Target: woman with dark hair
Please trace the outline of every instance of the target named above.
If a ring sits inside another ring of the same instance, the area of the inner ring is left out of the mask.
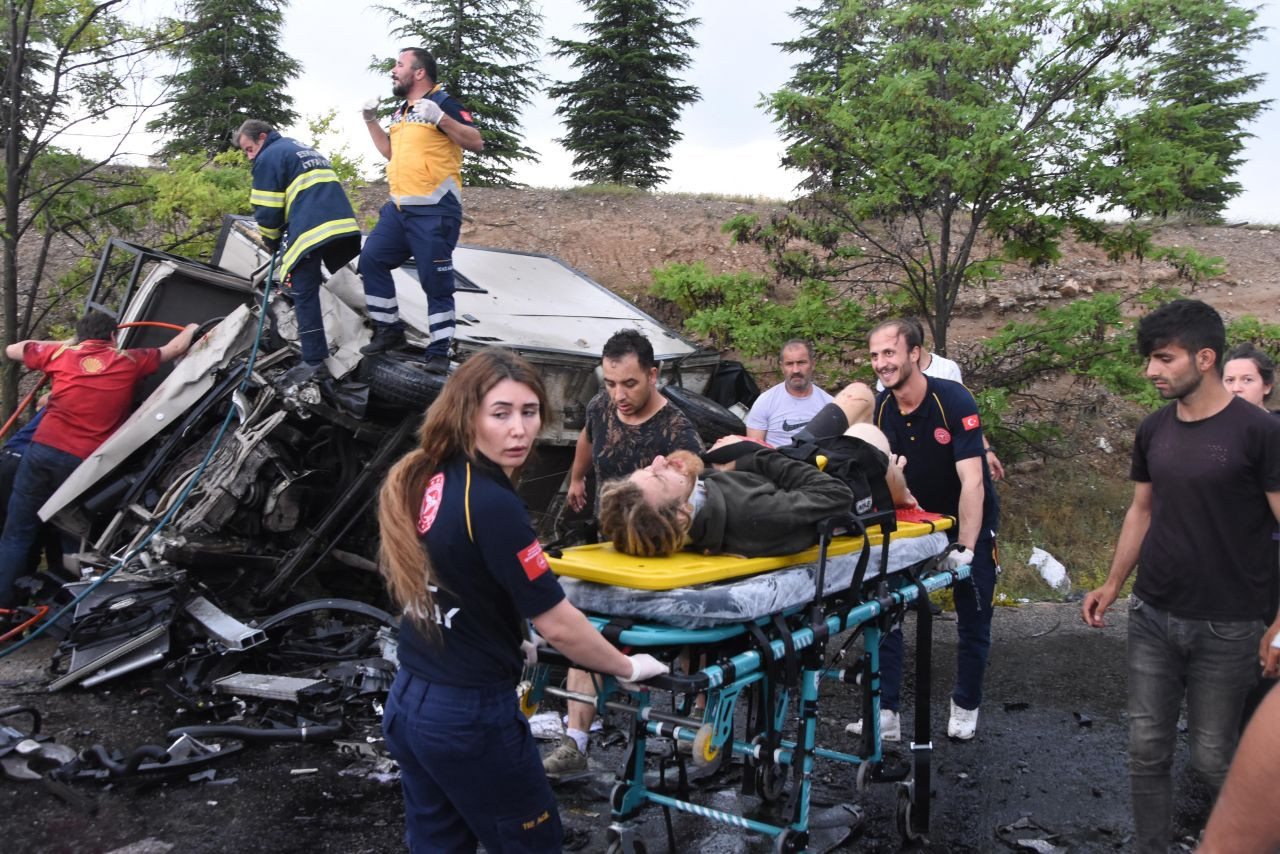
[[[1274,361],[1264,352],[1250,342],[1244,342],[1232,348],[1224,358],[1223,381],[1227,389],[1248,402],[1265,409],[1274,388],[1275,366]]]
[[[556,806],[527,723],[518,706],[515,688],[524,663],[528,621],[554,647],[586,668],[634,682],[667,672],[667,666],[647,655],[626,656],[617,650],[568,602],[549,568],[514,484],[540,429],[547,402],[543,384],[531,365],[512,352],[494,349],[472,355],[449,379],[419,428],[420,445],[392,467],[380,493],[381,567],[391,596],[403,611],[399,647],[400,668],[386,705],[383,723],[388,748],[401,767],[408,843],[412,851],[475,850],[478,841],[489,851],[560,851],[563,835]]]

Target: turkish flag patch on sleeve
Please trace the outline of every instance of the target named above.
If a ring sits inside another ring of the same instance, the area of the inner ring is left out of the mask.
[[[962,424],[965,430],[968,431],[976,429],[980,426],[980,422],[978,414],[974,413],[962,419]]]
[[[459,112],[462,117],[465,121],[469,123],[473,123],[473,119],[471,114],[465,110],[460,110]]]
[[[418,535],[425,535],[431,527],[440,508],[445,478],[444,472],[440,472],[434,475],[430,480],[424,494],[417,525]]]
[[[537,539],[535,539],[529,546],[517,552],[518,559],[526,575],[531,582],[535,580],[550,569],[549,565]]]

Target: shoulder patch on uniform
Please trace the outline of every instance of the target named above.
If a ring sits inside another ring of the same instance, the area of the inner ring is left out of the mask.
[[[962,425],[966,431],[977,429],[980,425],[979,415],[975,413],[967,416],[962,419]]]
[[[952,439],[950,432],[944,428],[939,427],[935,429],[934,434],[935,441],[939,444],[946,445],[950,443]]]
[[[529,546],[517,552],[517,556],[529,580],[533,581],[549,570],[549,565],[537,539],[535,539]]]
[[[473,121],[472,115],[466,110],[459,110],[460,114],[465,121],[472,123]]]
[[[440,507],[445,479],[445,474],[441,472],[434,475],[430,480],[425,490],[417,525],[418,535],[425,535],[432,526]]]

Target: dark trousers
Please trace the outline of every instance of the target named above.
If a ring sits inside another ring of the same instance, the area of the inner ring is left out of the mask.
[[[330,355],[324,328],[322,310],[319,293],[323,278],[321,267],[323,254],[318,250],[303,257],[291,269],[289,279],[302,357],[305,362],[316,364],[324,361]]]
[[[1259,677],[1258,648],[1267,625],[1260,619],[1232,620],[1202,620],[1182,618],[1132,597],[1130,605],[1127,642],[1130,782],[1135,824],[1134,852],[1167,852],[1171,841],[1173,816],[1172,764],[1177,743],[1180,710],[1185,696],[1191,765],[1215,790],[1222,786],[1237,744],[1244,701]]]
[[[375,323],[400,326],[399,309],[391,270],[402,265],[411,257],[415,259],[419,281],[427,299],[429,340],[426,357],[447,356],[455,328],[454,280],[452,254],[458,240],[461,222],[459,218],[422,212],[412,207],[400,209],[391,201],[381,208],[379,221],[365,241],[359,260],[359,271],[362,276],[368,314]]]
[[[970,579],[956,584],[953,588],[957,619],[957,677],[952,699],[963,709],[977,709],[981,704],[983,683],[990,646],[990,637],[996,569],[994,554],[994,538],[987,537],[978,540],[975,545]],[[900,694],[903,666],[903,640],[901,626],[897,626],[885,636],[880,649],[882,708],[898,711],[901,703]],[[917,651],[917,655],[930,653],[926,651]]]
[[[33,440],[24,452],[16,474],[6,514],[3,535],[0,539],[0,607],[8,608],[16,605],[15,581],[30,571],[30,554],[38,539],[42,523],[37,514],[39,509],[80,463],[81,458]]]
[[[464,688],[429,682],[400,668],[384,709],[383,729],[389,751],[401,767],[407,841],[411,852],[474,852],[479,841],[490,854],[513,852],[560,852],[564,834],[555,802],[527,721],[517,706],[514,685],[504,684],[483,688]]]

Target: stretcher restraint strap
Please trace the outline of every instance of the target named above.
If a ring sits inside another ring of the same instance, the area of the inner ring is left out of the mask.
[[[775,728],[776,693],[780,675],[772,644],[755,622],[749,621],[745,625],[761,657],[764,666],[761,668],[766,676],[766,689],[764,693],[762,713],[765,725],[765,741],[763,747],[771,755],[780,743],[780,734]]]
[[[601,626],[599,630],[604,637],[611,642],[616,645],[620,643],[621,633],[632,628],[635,624],[634,620],[630,618],[614,616],[610,618],[608,622]]]

